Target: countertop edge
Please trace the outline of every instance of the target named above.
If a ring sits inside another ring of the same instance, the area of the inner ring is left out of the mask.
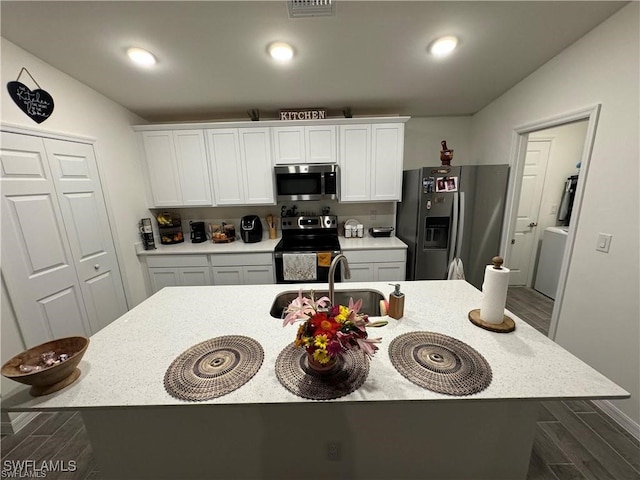
[[[134,245],[136,256],[179,255],[203,255],[269,253],[273,253],[275,248],[281,237],[274,239],[264,238],[261,242],[251,243],[245,243],[240,240],[223,244],[216,244],[209,241],[196,244],[187,241],[174,245],[157,245],[155,250],[145,250],[140,242]],[[373,250],[405,250],[409,247],[398,238],[394,236],[385,238],[368,237],[349,239],[339,236],[342,251]]]

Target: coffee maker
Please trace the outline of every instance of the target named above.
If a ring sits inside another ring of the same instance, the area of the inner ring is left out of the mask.
[[[191,231],[190,237],[192,243],[201,243],[206,241],[206,237],[205,226],[204,222],[194,222],[190,221]]]
[[[142,218],[139,223],[139,230],[141,234],[144,250],[151,250],[156,249],[153,234],[151,220],[150,218]]]

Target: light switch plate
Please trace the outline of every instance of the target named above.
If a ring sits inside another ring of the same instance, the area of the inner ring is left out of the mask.
[[[600,233],[598,235],[596,250],[601,252],[608,253],[609,251],[612,238],[612,234]]]

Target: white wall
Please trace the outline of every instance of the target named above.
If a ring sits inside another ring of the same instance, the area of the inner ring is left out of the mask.
[[[137,160],[138,154],[135,138],[130,126],[146,122],[119,105],[62,72],[45,63],[2,37],[1,42],[1,73],[2,85],[16,79],[22,67],[26,68],[42,88],[51,94],[55,103],[53,114],[45,122],[38,124],[22,112],[9,96],[6,88],[2,88],[1,101],[1,119],[3,124],[15,125],[31,129],[92,138],[96,140],[95,147],[101,179],[105,192],[105,197],[112,214],[111,227],[121,263],[128,303],[131,308],[146,298],[143,277],[135,251],[134,244],[140,241],[137,224],[139,218],[149,216],[144,195],[141,173]],[[28,86],[35,88],[24,72],[20,80]]]
[[[632,2],[478,113],[472,119],[472,152],[478,164],[500,163],[510,159],[514,128],[598,104],[602,105],[584,193],[584,198],[575,234],[575,243],[555,341],[632,393],[631,399],[612,402],[615,406],[635,422],[640,424],[640,357],[639,254],[640,250],[638,181],[639,177],[639,57],[639,3]],[[595,250],[598,232],[613,234],[610,252],[605,254]],[[617,188],[605,188],[604,180],[613,177],[623,180]]]
[[[404,160],[403,169],[407,170],[427,166],[441,166],[440,157],[441,141],[446,139],[448,148],[454,150],[452,165],[467,165],[474,164],[474,157],[471,153],[470,145],[471,135],[471,116],[458,117],[413,117],[405,125]]]

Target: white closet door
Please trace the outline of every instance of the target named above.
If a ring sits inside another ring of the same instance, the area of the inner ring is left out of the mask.
[[[99,179],[93,147],[87,144],[48,139],[44,139],[45,146],[61,210],[83,295],[92,333],[97,332],[127,311],[125,296],[105,204]]]
[[[55,338],[74,335],[91,335],[80,287],[54,187],[50,173],[42,139],[37,137],[2,132],[2,146],[0,150],[2,198],[1,212],[2,216],[2,274],[18,319],[19,326],[27,348]]]

